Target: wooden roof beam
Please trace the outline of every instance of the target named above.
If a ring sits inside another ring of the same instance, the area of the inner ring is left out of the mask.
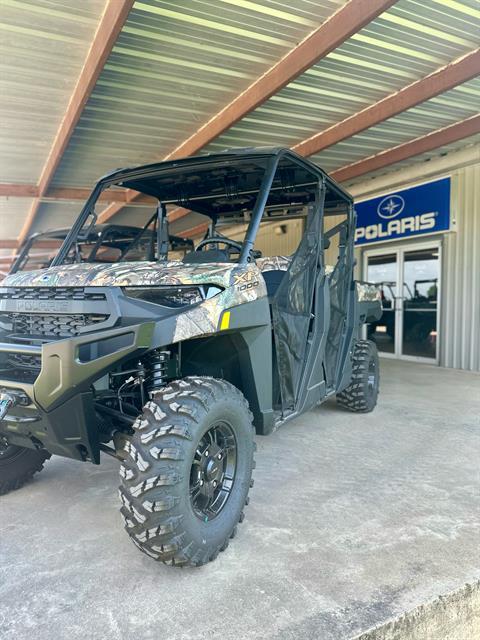
[[[193,227],[184,231],[179,232],[178,235],[183,238],[190,238],[202,235],[206,233],[209,227],[209,223],[200,223]]]
[[[38,194],[40,198],[45,195],[81,115],[102,70],[133,5],[134,0],[107,0],[105,10],[101,18],[81,72],[45,163],[42,169],[38,185]],[[31,207],[19,236],[19,244],[22,244],[29,235],[40,205],[40,200],[36,198]]]
[[[292,147],[294,151],[304,156],[310,156],[336,144],[440,94],[453,88],[477,76],[480,69],[480,48],[478,48],[442,67],[425,77],[409,85],[335,124]]]
[[[13,184],[0,184],[0,197],[15,198],[37,198],[42,201],[84,201],[91,195],[91,189],[87,188],[69,187],[65,187],[49,188],[43,196],[39,197],[39,188],[35,185]],[[105,189],[99,196],[98,201],[103,202],[126,202],[126,190]],[[144,194],[138,194],[135,200],[135,204],[154,205],[158,201],[154,198]]]
[[[54,200],[74,201],[79,200],[84,201],[91,195],[91,190],[87,188],[80,188],[62,187],[60,188],[50,188],[47,192],[41,199],[45,201]],[[99,194],[98,202],[112,202],[126,203],[126,190],[106,189]],[[150,205],[155,206],[158,200],[153,197],[143,194],[137,192],[137,196],[135,200],[135,204],[142,205]]]
[[[4,239],[0,240],[0,250],[5,249],[16,249],[17,247],[17,240],[11,239]]]
[[[436,149],[471,136],[480,133],[480,114],[464,120],[386,150],[345,166],[332,172],[331,176],[339,182],[344,182],[371,172]]]
[[[4,184],[0,184],[0,197],[9,197],[28,198],[37,197],[39,193],[38,185],[26,184],[15,184],[8,183]]]

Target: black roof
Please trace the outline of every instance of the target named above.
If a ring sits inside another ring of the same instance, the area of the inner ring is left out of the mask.
[[[314,196],[315,182],[312,178],[312,174],[323,178],[335,199],[352,200],[351,196],[345,191],[318,166],[289,149],[282,148],[261,147],[228,150],[217,154],[208,154],[144,165],[134,168],[116,170],[99,181],[104,186],[115,183],[157,198],[166,204],[171,203],[214,217],[218,214],[223,215],[253,208],[257,196],[261,181],[270,160],[279,155],[284,168],[283,175],[276,175],[277,185],[271,192],[268,204],[280,206],[291,199],[291,186],[295,185],[295,195],[305,202],[311,201]],[[305,194],[298,190],[298,185],[305,186]]]

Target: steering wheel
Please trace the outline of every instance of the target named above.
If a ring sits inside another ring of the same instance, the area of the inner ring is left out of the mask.
[[[218,236],[211,236],[201,241],[197,246],[195,250],[198,251],[202,251],[205,246],[212,244],[223,244],[241,253],[243,246],[239,243],[226,237]]]

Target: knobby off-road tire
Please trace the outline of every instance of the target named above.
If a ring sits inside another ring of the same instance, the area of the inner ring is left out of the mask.
[[[371,412],[376,406],[379,389],[379,360],[376,346],[371,340],[362,340],[356,342],[354,349],[353,358],[352,376],[349,386],[337,395],[337,400],[340,405],[354,412]]]
[[[230,538],[235,537],[237,525],[244,517],[243,509],[248,502],[248,492],[253,483],[251,477],[254,466],[254,429],[247,401],[237,388],[227,382],[209,377],[188,377],[171,383],[153,396],[134,425],[135,432],[125,446],[127,455],[121,469],[120,497],[123,505],[121,509],[127,532],[136,546],[153,559],[172,565],[185,566],[199,566],[215,559],[219,552],[226,549]],[[203,512],[201,508],[212,498],[202,495],[204,491],[219,492],[220,499]],[[217,514],[209,511],[219,506]]]
[[[50,456],[49,452],[44,451],[15,446],[8,446],[4,447],[0,441],[0,496],[21,487],[32,478],[34,474],[42,470],[44,463]]]

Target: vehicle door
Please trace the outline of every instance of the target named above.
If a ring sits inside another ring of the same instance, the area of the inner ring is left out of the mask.
[[[294,411],[296,407],[303,373],[305,368],[308,335],[311,329],[314,296],[319,268],[319,242],[321,227],[321,214],[323,195],[323,188],[319,180],[315,202],[308,206],[303,237],[281,282],[272,300],[272,315],[283,412],[288,413]]]

